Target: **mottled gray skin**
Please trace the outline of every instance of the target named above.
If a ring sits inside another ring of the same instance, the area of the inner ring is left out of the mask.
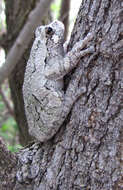
[[[25,108],[26,115],[29,129],[29,133],[33,136],[38,140],[42,142],[46,141],[53,137],[56,133],[64,121],[69,112],[70,112],[71,108],[79,96],[86,91],[86,88],[81,89],[77,88],[81,76],[81,72],[77,71],[75,79],[71,81],[67,89],[66,94],[64,94],[63,87],[63,78],[70,70],[76,66],[80,58],[86,54],[94,52],[94,48],[91,47],[82,51],[81,49],[85,47],[88,43],[93,38],[93,34],[89,33],[85,39],[80,41],[76,43],[71,51],[67,53],[65,52],[63,47],[64,35],[64,25],[59,21],[55,21],[50,24],[45,26],[41,26],[36,29],[35,35],[35,39],[31,50],[30,57],[27,64],[24,81],[23,88],[23,92]]]

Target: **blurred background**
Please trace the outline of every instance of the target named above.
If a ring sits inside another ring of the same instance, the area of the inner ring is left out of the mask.
[[[5,142],[9,150],[10,150],[13,152],[15,152],[19,150],[22,146],[19,141],[19,133],[18,126],[15,120],[15,112],[13,104],[10,93],[10,89],[9,87],[8,80],[5,80],[3,84],[0,87],[0,136]],[[81,0],[69,0],[70,7],[69,8],[67,11],[68,21],[66,24],[66,35],[65,37],[68,41],[70,36],[78,11],[80,6]],[[61,0],[56,0],[51,4],[50,11],[52,16],[52,20],[57,19],[64,20],[64,18],[62,18],[64,10],[63,5],[63,1]],[[0,37],[5,31],[6,33],[6,28],[7,26],[6,21],[5,6],[5,2],[4,0],[0,0]],[[4,49],[0,46],[0,67],[4,64],[5,60],[5,53]]]

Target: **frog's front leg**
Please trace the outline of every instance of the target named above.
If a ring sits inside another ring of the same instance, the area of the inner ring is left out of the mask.
[[[50,80],[56,80],[60,78],[62,78],[74,68],[75,68],[77,64],[78,64],[80,59],[86,55],[91,54],[95,52],[95,49],[93,45],[90,46],[86,48],[84,47],[86,46],[88,46],[89,42],[94,38],[94,34],[93,33],[89,33],[83,40],[81,40],[74,45],[71,51],[67,52],[65,56],[63,57],[59,57],[56,62],[54,59],[54,64],[48,65],[47,66],[45,69],[45,77],[49,79]],[[85,48],[84,51],[83,48]],[[67,51],[66,49],[65,51]]]

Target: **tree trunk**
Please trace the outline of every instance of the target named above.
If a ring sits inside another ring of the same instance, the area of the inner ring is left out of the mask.
[[[28,127],[25,115],[23,99],[22,90],[23,81],[24,77],[25,68],[27,61],[29,57],[30,47],[31,49],[32,42],[30,42],[30,45],[23,55],[22,57],[17,64],[9,78],[9,82],[11,93],[12,98],[14,105],[15,114],[15,118],[19,127],[19,140],[22,145],[25,145],[32,141],[32,136],[31,138],[28,132]],[[38,2],[38,0],[26,0],[28,1],[17,0],[19,1],[13,0],[10,3],[10,0],[6,0],[6,12],[7,30],[7,34],[6,53],[8,52],[8,51],[12,46],[21,29],[22,29],[26,21],[28,16],[30,13],[35,7]],[[48,20],[48,16],[45,16],[45,18],[41,18],[41,24],[47,24]]]
[[[0,189],[3,190],[10,190],[10,189],[12,190],[15,185],[15,179],[17,167],[16,168],[17,164],[17,159],[16,155],[10,153],[7,149],[1,138],[0,139]]]
[[[87,56],[80,61],[81,66],[82,64],[83,73],[80,84],[82,86],[86,86],[87,92],[77,101],[67,119],[54,138],[45,143],[39,143],[31,144],[19,153],[16,180],[15,190],[23,190],[27,189],[44,190],[56,189],[65,190],[118,190],[122,189],[121,172],[121,160],[122,130],[121,132],[123,114],[121,108],[121,91],[123,87],[121,80],[121,63],[123,62],[122,51],[123,43],[122,36],[123,32],[121,27],[123,19],[122,15],[122,4],[121,0],[83,0],[81,5],[71,38],[69,46],[69,50],[75,43],[75,42],[83,38],[90,31],[95,31],[95,38],[93,42],[95,45],[96,53],[92,56]],[[68,76],[68,78],[72,77],[72,73]]]

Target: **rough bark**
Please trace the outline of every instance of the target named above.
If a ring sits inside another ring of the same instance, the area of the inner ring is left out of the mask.
[[[2,190],[13,189],[13,188],[15,185],[15,181],[17,161],[16,155],[13,154],[6,149],[6,147],[1,138],[0,139],[0,189]]]
[[[9,82],[10,86],[11,94],[14,104],[15,116],[15,118],[19,127],[19,131],[20,131],[19,136],[20,144],[25,145],[30,141],[32,140],[28,132],[28,128],[24,110],[24,106],[22,92],[23,79],[24,77],[25,68],[29,55],[31,44],[32,46],[33,36],[29,46],[26,50],[14,69],[9,78]],[[24,1],[20,0],[16,1],[17,0],[11,0],[13,1],[6,0],[6,11],[7,31],[6,48],[6,53],[8,53],[8,50],[11,48],[15,41],[20,31],[23,27],[27,20],[28,16],[33,9],[37,5],[38,1],[36,0],[31,0]],[[40,20],[41,24],[45,24],[49,21],[48,20],[47,16],[45,14],[45,18],[41,18]]]
[[[53,139],[45,143],[36,143],[27,147],[19,153],[18,163],[18,167],[15,190],[19,189],[46,190],[55,189],[66,190],[85,190],[89,189],[96,190],[118,190],[122,189],[121,170],[121,164],[122,132],[122,122],[123,114],[121,98],[123,85],[121,79],[122,70],[121,69],[121,64],[123,61],[123,48],[122,36],[123,32],[121,27],[123,19],[122,8],[122,4],[121,0],[83,0],[78,15],[69,46],[71,48],[75,42],[82,38],[90,31],[95,30],[95,38],[92,44],[95,44],[96,52],[93,57],[86,57],[79,62],[82,64],[83,74],[80,84],[87,87],[87,93],[77,101],[69,116]],[[72,77],[72,75],[67,77]]]

